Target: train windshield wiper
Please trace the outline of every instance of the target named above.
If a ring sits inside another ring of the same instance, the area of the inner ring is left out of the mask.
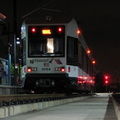
[[[52,63],[52,62],[54,58],[54,57],[48,62],[51,63]]]

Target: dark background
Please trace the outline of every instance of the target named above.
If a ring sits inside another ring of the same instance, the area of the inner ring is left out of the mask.
[[[17,2],[16,6],[17,10],[17,28],[19,33],[21,23],[25,19],[21,17],[23,17],[29,13],[38,8],[44,5],[44,8],[54,9],[55,10],[59,10],[67,15],[71,15],[78,21],[81,26],[82,32],[86,41],[87,41],[88,45],[91,50],[92,54],[96,61],[96,63],[95,67],[96,67],[101,70],[105,74],[110,74],[111,76],[111,81],[116,81],[120,75],[120,23],[120,4],[119,0],[67,0],[16,0]],[[7,20],[6,18],[7,23],[9,23],[10,32],[12,33],[13,31],[13,24],[14,20],[13,11],[13,0],[0,0],[0,13],[2,13],[7,16]],[[3,44],[5,45],[4,41],[6,38],[6,36],[1,36],[3,37],[0,37],[1,42],[0,47],[0,54],[4,55],[3,54]],[[40,9],[36,11],[45,11]],[[10,39],[11,43],[14,40]],[[31,14],[31,15],[35,14],[35,12]]]

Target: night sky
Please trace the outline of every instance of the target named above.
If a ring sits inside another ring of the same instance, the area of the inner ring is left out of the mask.
[[[67,0],[51,0],[52,2],[45,6],[45,8],[55,9],[56,10],[60,10],[65,13],[69,15],[71,15],[78,21],[81,26],[82,31],[83,35],[87,42],[90,49],[91,49],[93,56],[96,61],[96,67],[102,69],[103,73],[116,74],[120,74],[120,32],[120,1],[118,0]],[[17,10],[18,28],[23,19],[22,20],[21,17],[41,6],[47,4],[50,0],[17,0]],[[8,1],[9,0],[0,0],[0,12],[7,16],[7,20],[11,23],[9,27],[12,27],[13,17],[13,4],[12,0]]]

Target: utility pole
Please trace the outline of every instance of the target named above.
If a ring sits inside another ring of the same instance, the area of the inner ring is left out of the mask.
[[[16,0],[13,0],[13,15],[14,19],[13,23],[14,27],[13,25],[14,38],[14,75],[15,85],[17,85],[17,74],[16,61],[16,42],[17,28],[17,13],[16,4]]]

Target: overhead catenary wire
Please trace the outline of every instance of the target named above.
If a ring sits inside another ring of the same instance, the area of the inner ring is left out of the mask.
[[[47,3],[39,7],[32,11],[21,17],[21,19],[23,19],[28,16],[34,13],[40,9],[44,9],[42,8],[53,2],[54,1],[56,0],[52,0]]]

